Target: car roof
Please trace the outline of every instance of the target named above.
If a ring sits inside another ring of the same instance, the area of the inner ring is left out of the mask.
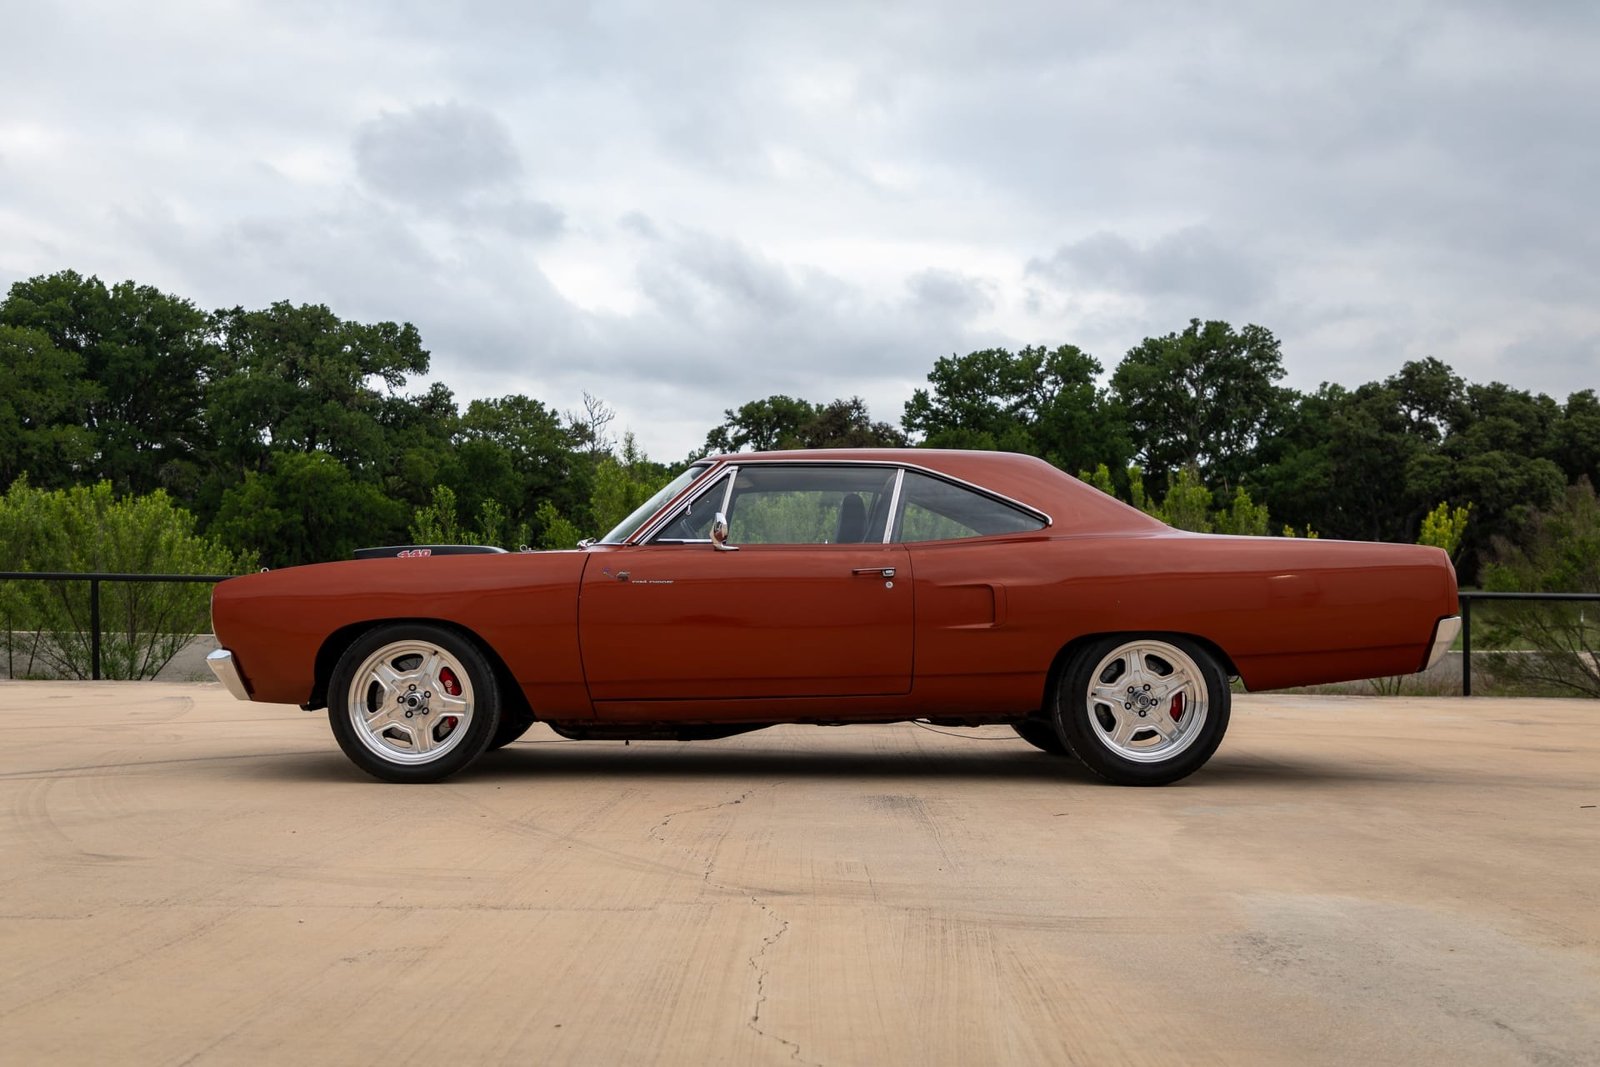
[[[1169,529],[1154,518],[1086,484],[1037,457],[1011,452],[912,448],[812,449],[722,454],[705,458],[714,464],[819,463],[882,463],[918,467],[953,478],[1014,500],[1049,515],[1057,532],[1098,532]]]

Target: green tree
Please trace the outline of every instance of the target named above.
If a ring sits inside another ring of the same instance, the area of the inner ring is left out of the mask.
[[[660,464],[651,462],[639,447],[630,431],[625,434],[619,455],[602,457],[596,470],[590,507],[593,536],[602,536],[629,515],[672,478],[674,472]]]
[[[1112,393],[1127,413],[1134,444],[1146,473],[1163,479],[1181,468],[1194,467],[1207,484],[1232,488],[1254,467],[1254,451],[1261,438],[1274,427],[1288,396],[1276,384],[1284,375],[1279,342],[1268,329],[1250,324],[1236,332],[1227,322],[1194,320],[1183,332],[1147,339],[1128,352],[1111,377]]]
[[[1551,436],[1549,457],[1560,465],[1571,484],[1587,477],[1592,485],[1600,480],[1600,400],[1593,389],[1570,394]]]
[[[256,552],[264,564],[277,567],[350,558],[357,547],[398,543],[404,536],[409,511],[404,504],[387,497],[377,485],[358,481],[334,457],[324,452],[283,452],[274,456],[266,472],[248,471],[242,482],[225,493],[210,532],[225,544],[241,552]]]
[[[705,446],[692,457],[743,451],[764,451],[798,449],[905,447],[909,442],[905,435],[887,423],[872,421],[864,401],[859,397],[835,400],[825,405],[781,395],[775,395],[724,411],[725,421],[708,433]]]
[[[440,480],[454,489],[466,514],[479,514],[487,501],[494,501],[515,524],[534,517],[539,502],[550,499],[558,509],[574,514],[585,508],[600,453],[589,451],[586,435],[579,427],[539,401],[520,394],[472,401],[461,415],[451,436],[452,447],[440,465]]]
[[[800,429],[818,415],[818,407],[807,401],[777,394],[761,400],[751,401],[736,409],[725,409],[725,422],[709,432],[703,454],[717,454],[741,451],[768,451],[801,447]]]
[[[195,520],[163,491],[118,497],[109,481],[57,490],[36,489],[18,478],[0,501],[0,550],[12,570],[165,574],[234,574],[253,568],[256,560],[248,553],[236,554],[195,532]],[[118,679],[153,678],[195,634],[207,631],[210,587],[204,583],[106,582],[101,587],[101,661],[103,677]],[[39,670],[57,677],[90,678],[93,634],[88,582],[15,581],[0,583],[0,618],[4,621],[10,677],[24,676]]]
[[[1213,493],[1202,483],[1198,470],[1191,466],[1179,469],[1170,479],[1168,489],[1155,513],[1158,518],[1175,528],[1202,533],[1212,532],[1215,528],[1212,518]]]
[[[1600,697],[1600,631],[1592,604],[1512,602],[1500,605],[1484,635],[1491,648],[1532,648],[1532,653],[1499,653],[1486,656],[1486,668],[1498,681],[1539,691]],[[1483,569],[1483,587],[1492,591],[1600,593],[1600,505],[1592,484],[1585,479],[1568,488],[1555,507],[1533,514],[1520,544],[1498,537],[1493,544],[1494,560]]]
[[[67,485],[82,477],[94,458],[95,440],[86,428],[88,408],[98,392],[82,375],[82,356],[55,347],[43,331],[0,325],[0,484],[10,484],[26,473],[33,482],[47,488]]]
[[[445,485],[436,485],[433,490],[429,503],[415,511],[408,529],[411,544],[468,544],[477,542],[469,540],[470,535],[462,529],[458,515],[456,498],[452,489]]]
[[[1469,504],[1452,509],[1447,502],[1442,502],[1424,517],[1417,543],[1440,548],[1454,559],[1461,544],[1473,506]]]
[[[1255,504],[1247,490],[1242,486],[1237,486],[1228,507],[1217,511],[1212,519],[1217,533],[1251,536],[1267,536],[1270,525],[1268,506]]]
[[[219,441],[219,457],[240,473],[266,471],[275,456],[286,452],[327,453],[353,473],[377,479],[385,459],[385,395],[373,383],[381,383],[390,397],[407,382],[408,375],[427,373],[430,359],[414,326],[389,322],[364,324],[342,320],[325,306],[278,302],[261,311],[238,308],[218,312],[215,319],[220,343],[215,382],[209,394],[209,416]]]
[[[905,447],[910,442],[904,433],[887,423],[873,421],[863,400],[859,396],[846,399],[841,398],[816,408],[812,417],[801,425],[798,435],[800,447],[821,449],[832,448],[882,448]]]
[[[210,446],[202,416],[204,391],[215,353],[209,317],[188,300],[128,281],[109,288],[97,278],[64,271],[14,283],[0,306],[0,324],[43,333],[54,347],[81,359],[84,376],[96,387],[85,403],[84,427],[94,438],[94,455],[84,477],[110,479],[119,491],[142,493],[162,486],[185,496],[192,494],[200,476],[198,460]]]
[[[540,530],[538,541],[538,547],[545,550],[562,550],[573,549],[584,536],[579,527],[560,514],[550,501],[543,501],[538,507],[535,517],[535,522]]]
[[[1096,360],[1073,345],[1054,348],[1029,347],[1013,353],[1005,349],[990,349],[939,359],[928,376],[929,388],[915,390],[905,409],[902,425],[928,447],[961,448],[1013,451],[1039,456],[1066,470],[1092,469],[1099,464],[1121,466],[1129,455],[1122,415],[1095,382],[1103,367]]]

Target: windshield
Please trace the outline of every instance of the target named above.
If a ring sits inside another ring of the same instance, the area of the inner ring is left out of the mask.
[[[709,464],[698,464],[688,468],[647,500],[604,536],[600,539],[601,543],[622,543],[638,530],[661,506],[674,497],[708,469]]]

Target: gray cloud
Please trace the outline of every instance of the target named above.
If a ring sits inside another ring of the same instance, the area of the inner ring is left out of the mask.
[[[1281,336],[1292,384],[1383,378],[1404,359],[1436,354],[1466,376],[1565,393],[1600,378],[1600,217],[1591,206],[1600,160],[1600,8],[1582,3],[1254,3],[1222,10],[1180,3],[751,5],[718,0],[672,7],[353,0],[334,6],[239,3],[197,21],[176,10],[107,8],[89,23],[36,4],[7,23],[20,41],[0,78],[0,282],[65,267],[158,284],[210,306],[289,299],[325,302],[347,317],[417,322],[442,377],[464,397],[522,390],[569,409],[586,389],[613,402],[652,453],[673,456],[698,443],[723,409],[775,391],[823,400],[859,393],[889,421],[938,356],[996,344],[1077,343],[1112,368],[1128,346],[1201,316],[1262,323]]]
[[[1120,292],[1136,296],[1174,296],[1192,298],[1203,303],[1234,307],[1255,305],[1271,290],[1272,276],[1263,263],[1242,248],[1240,242],[1225,240],[1206,227],[1189,227],[1165,235],[1141,246],[1118,234],[1102,231],[1060,248],[1048,257],[1029,261],[1027,272],[1074,289]]]
[[[352,143],[359,176],[375,191],[402,201],[417,204],[453,203],[477,192],[506,185],[520,175],[521,165],[505,124],[485,109],[453,103],[419,106],[402,113],[387,112],[359,126]]]

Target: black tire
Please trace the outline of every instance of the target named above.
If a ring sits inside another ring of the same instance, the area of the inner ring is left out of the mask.
[[[524,708],[503,708],[499,724],[485,751],[495,751],[516,741],[528,731],[536,720],[532,712]]]
[[[500,727],[500,696],[494,671],[474,641],[453,630],[423,623],[398,623],[378,627],[357,639],[340,658],[330,678],[328,693],[330,727],[342,750],[358,767],[377,778],[398,783],[438,782],[463,769],[485,751]]]
[[[1010,724],[1019,737],[1034,747],[1054,756],[1071,757],[1072,753],[1057,733],[1053,723],[1039,720],[1026,720]]]
[[[1230,715],[1231,694],[1225,672],[1211,653],[1189,637],[1154,634],[1106,637],[1089,644],[1076,653],[1059,677],[1053,710],[1060,735],[1072,752],[1093,772],[1112,783],[1124,785],[1166,785],[1189,776],[1207,762],[1225,735]]]

